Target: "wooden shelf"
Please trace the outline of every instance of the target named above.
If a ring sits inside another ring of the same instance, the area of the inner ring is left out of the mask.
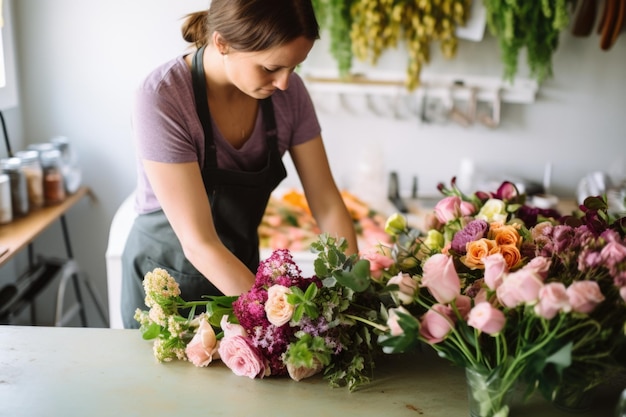
[[[0,225],[0,267],[8,261],[16,254],[23,249],[55,221],[61,217],[84,197],[91,194],[89,187],[81,187],[74,193],[68,196],[66,200],[61,203],[36,210],[24,217],[15,219],[11,222],[4,225]]]

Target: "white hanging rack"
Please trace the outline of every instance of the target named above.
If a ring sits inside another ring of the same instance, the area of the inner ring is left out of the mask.
[[[468,100],[473,93],[477,101],[492,101],[495,95],[499,93],[500,101],[510,103],[531,103],[535,101],[538,88],[537,80],[517,78],[511,83],[497,77],[447,74],[422,74],[420,87],[413,91],[407,89],[404,80],[396,75],[378,73],[375,77],[359,75],[354,75],[346,79],[326,74],[310,72],[302,75],[308,88],[313,93],[356,94],[361,95],[390,96],[394,97],[416,95],[420,96],[425,94],[431,97],[438,97],[443,99]]]

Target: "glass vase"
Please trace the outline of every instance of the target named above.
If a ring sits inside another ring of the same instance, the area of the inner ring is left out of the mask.
[[[498,374],[483,372],[470,368],[465,368],[469,407],[471,417],[507,417],[509,414],[510,405],[512,401],[515,387],[515,381],[505,380]]]
[[[553,405],[557,408],[569,412],[584,412],[589,410],[593,404],[595,392],[595,388],[590,388],[585,384],[575,384],[563,382],[555,389],[552,400]]]

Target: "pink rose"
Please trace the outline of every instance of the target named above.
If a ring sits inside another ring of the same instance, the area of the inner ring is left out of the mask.
[[[467,324],[483,332],[493,336],[498,334],[504,327],[506,320],[504,313],[500,310],[494,307],[488,302],[480,302],[473,307],[468,316]]]
[[[484,281],[487,286],[492,290],[494,290],[501,285],[503,279],[503,275],[508,271],[507,263],[505,259],[500,252],[495,254],[489,255],[483,258],[482,261],[485,267],[484,276]]]
[[[563,283],[557,282],[551,282],[542,287],[539,292],[539,302],[534,306],[534,310],[537,315],[546,319],[550,320],[556,316],[559,311],[569,312],[571,309],[566,289]]]
[[[533,269],[541,278],[543,281],[547,278],[551,264],[551,259],[541,256],[537,256],[531,260],[528,264],[524,266],[524,268]]]
[[[618,242],[614,241],[609,241],[602,249],[600,253],[602,259],[610,267],[619,263],[626,259],[626,246]]]
[[[279,327],[289,322],[292,318],[295,306],[287,301],[287,295],[291,293],[291,291],[288,287],[281,285],[272,285],[267,292],[267,300],[264,307],[268,320],[275,326]]]
[[[573,311],[584,313],[589,313],[593,311],[597,305],[601,303],[605,298],[603,295],[597,282],[593,281],[576,281],[569,286],[566,291],[569,298],[569,302]]]
[[[448,306],[441,304],[434,304],[422,317],[420,323],[421,323],[419,331],[420,335],[430,344],[435,344],[444,340],[454,327],[455,320],[454,319],[455,315],[452,309]]]
[[[228,316],[223,315],[220,322],[220,326],[224,333],[224,337],[238,336],[247,337],[247,333],[245,329],[241,325],[237,324],[230,323],[228,320]]]
[[[496,294],[500,303],[509,308],[513,308],[523,303],[534,304],[537,300],[539,295],[539,291],[544,285],[542,279],[534,270],[526,269],[522,269],[508,274],[504,277],[502,284],[496,290]]]
[[[214,329],[203,314],[200,317],[200,324],[195,334],[192,339],[187,345],[185,349],[185,353],[188,360],[198,367],[204,367],[209,365],[214,357],[219,358],[218,352],[218,343]]]
[[[394,264],[393,259],[380,253],[375,249],[373,248],[363,253],[361,257],[370,261],[370,271],[373,279],[380,279],[384,270],[388,268]]]
[[[465,320],[467,317],[472,307],[471,304],[471,297],[464,295],[460,295],[453,301],[458,311],[460,317]]]
[[[470,216],[475,213],[476,209],[476,207],[472,203],[465,201],[461,201],[460,207],[460,211],[462,216]]]
[[[252,379],[259,377],[263,378],[270,369],[265,367],[264,361],[261,355],[251,343],[247,337],[236,336],[226,337],[222,339],[218,349],[219,354],[223,362],[238,376],[246,376]]]
[[[413,299],[418,287],[417,281],[410,276],[409,274],[405,273],[400,273],[389,279],[387,285],[399,285],[399,291],[391,291],[395,298],[396,298],[403,304],[410,304],[413,300]]]
[[[265,362],[262,356],[258,351],[251,343],[246,334],[245,330],[241,325],[232,324],[227,321],[227,316],[223,316],[221,320],[221,327],[225,333],[219,345],[218,352],[223,362],[238,376],[246,376],[252,379],[257,377],[262,378],[270,374],[270,368],[265,366]]]
[[[438,220],[443,224],[445,224],[460,217],[462,213],[461,212],[461,198],[457,196],[449,196],[440,200],[436,205],[434,209],[435,214]]]
[[[393,336],[398,336],[404,334],[404,330],[402,328],[399,323],[400,317],[398,313],[412,317],[411,313],[401,306],[397,308],[390,308],[388,312],[387,326],[388,326],[390,330],[390,334]]]
[[[426,261],[423,266],[423,276],[421,282],[421,286],[426,287],[439,303],[446,304],[455,299],[460,293],[460,279],[455,269],[452,257],[444,254],[435,254]]]

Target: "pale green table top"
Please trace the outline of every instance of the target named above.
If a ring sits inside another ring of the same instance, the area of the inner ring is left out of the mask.
[[[198,368],[187,362],[157,363],[152,354],[152,343],[142,340],[139,330],[0,326],[0,417],[34,417],[163,416],[278,416],[316,417],[323,416],[430,417],[469,417],[463,370],[452,366],[446,361],[430,354],[391,355],[377,362],[377,372],[372,383],[352,393],[342,388],[332,388],[320,376],[297,382],[285,378],[251,379],[235,375],[219,361],[206,368]],[[509,417],[561,417],[569,415],[555,409],[540,398],[535,398],[530,403],[514,406]],[[573,415],[579,417],[609,417],[616,402],[606,401],[605,410]]]

